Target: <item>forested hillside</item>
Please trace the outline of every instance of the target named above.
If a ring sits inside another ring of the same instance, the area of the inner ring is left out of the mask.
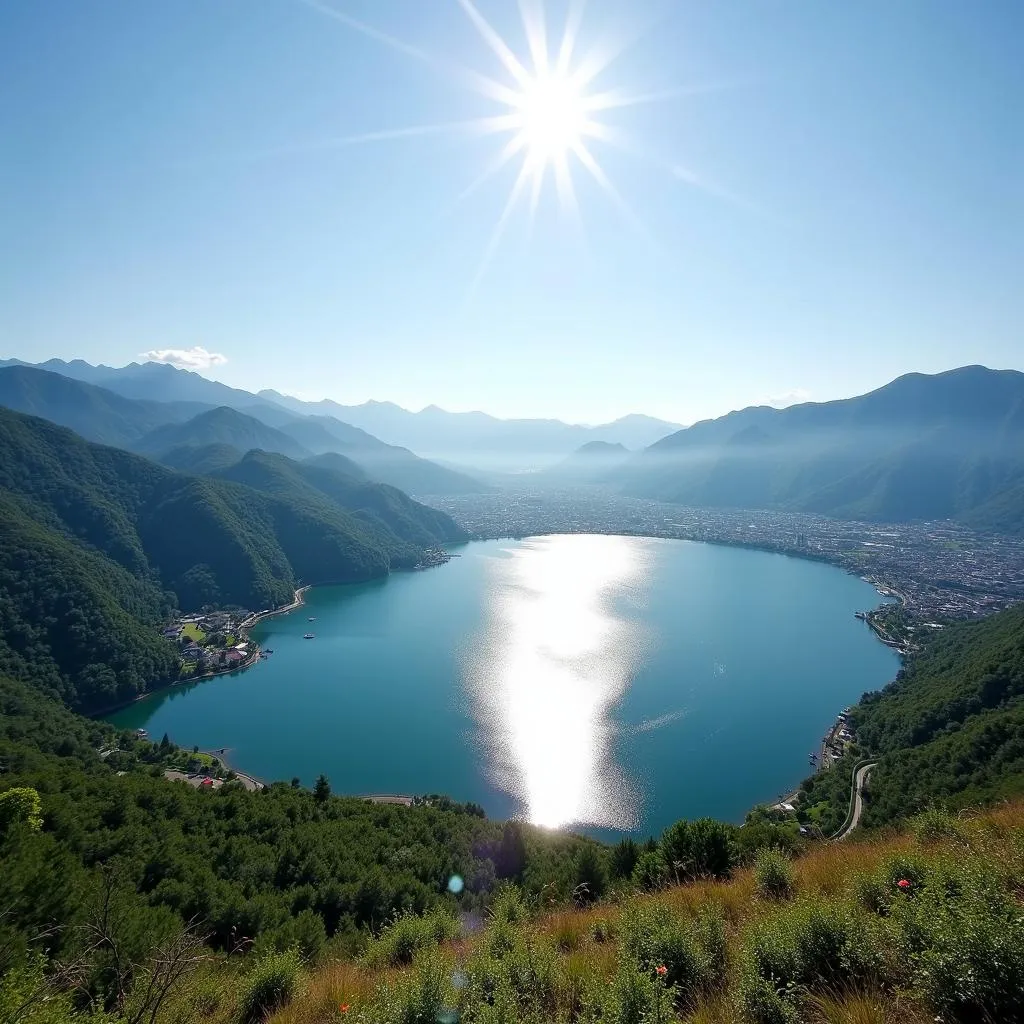
[[[308,457],[311,453],[291,437],[253,417],[227,407],[219,407],[194,417],[183,423],[169,424],[156,428],[131,447],[138,453],[158,458],[173,450],[191,446],[226,445],[242,451],[258,449],[279,453],[297,459]]]
[[[30,681],[78,708],[87,709],[123,700],[174,677],[178,658],[155,630],[173,605],[192,610],[211,603],[262,609],[289,601],[298,582],[365,580],[417,562],[424,548],[464,536],[448,517],[383,486],[357,483],[348,489],[328,474],[334,492],[282,487],[257,490],[233,481],[182,475],[118,449],[94,445],[48,422],[0,410],[0,608],[0,666],[11,675]]]
[[[182,422],[206,411],[209,407],[198,402],[160,402],[128,399],[114,392],[51,372],[26,366],[0,367],[0,404],[15,411],[38,416],[70,428],[88,440],[128,448],[149,432],[164,424]]]
[[[879,825],[899,820],[937,803],[955,808],[983,803],[1024,792],[1024,604],[980,620],[954,624],[934,633],[893,682],[880,691],[866,694],[853,710],[858,755],[879,757],[866,794],[865,825]],[[849,799],[852,756],[839,766],[806,781],[803,802],[827,835],[844,819]]]
[[[897,521],[979,515],[979,524],[1014,532],[1024,529],[1024,507],[1007,499],[1024,485],[1024,373],[971,366],[935,375],[909,374],[867,395],[835,402],[803,404],[780,410],[766,407],[748,408],[680,430],[647,449],[613,477],[626,493],[698,506],[773,508],[819,513],[840,518]]]

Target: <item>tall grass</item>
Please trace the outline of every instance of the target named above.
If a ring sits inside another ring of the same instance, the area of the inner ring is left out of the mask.
[[[399,918],[374,941],[358,964],[334,965],[314,975],[290,1005],[277,1012],[273,1024],[450,1024],[540,1024],[647,1024],[679,1020],[691,1024],[922,1024],[929,1021],[987,1024],[1024,1018],[1024,804],[970,819],[928,812],[910,824],[906,833],[816,848],[794,860],[768,853],[727,881],[705,880],[648,893],[636,892],[587,909],[538,913],[512,888],[498,895],[483,929],[461,937],[453,918]]]

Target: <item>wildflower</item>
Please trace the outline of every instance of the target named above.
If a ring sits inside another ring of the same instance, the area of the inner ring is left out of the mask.
[[[339,1010],[342,1014],[346,1014],[350,1008],[350,1004],[346,1003],[339,1004]]]
[[[897,884],[900,889],[905,891],[909,889],[911,885],[910,881],[904,878],[899,880]]]
[[[656,969],[656,973],[660,976],[664,976],[667,972],[667,968],[663,965],[659,965]]]

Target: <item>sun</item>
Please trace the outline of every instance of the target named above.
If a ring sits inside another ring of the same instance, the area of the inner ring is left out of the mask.
[[[635,156],[639,152],[620,127],[608,124],[603,118],[611,111],[705,91],[704,87],[673,88],[636,94],[615,87],[595,86],[631,39],[613,38],[580,54],[577,44],[587,0],[566,0],[566,23],[556,41],[549,37],[544,0],[517,0],[529,52],[519,56],[481,13],[474,0],[455,0],[500,65],[499,78],[459,64],[439,60],[420,48],[358,20],[334,5],[340,0],[299,0],[299,2],[390,48],[453,79],[498,106],[495,112],[465,121],[443,122],[369,132],[332,141],[339,146],[448,133],[507,136],[488,166],[455,198],[452,209],[514,160],[520,164],[484,252],[469,292],[483,276],[517,205],[526,197],[531,228],[538,213],[540,196],[548,181],[554,184],[559,210],[581,225],[573,173],[579,170],[591,177],[632,227],[647,233],[602,166],[594,144],[610,144]],[[666,167],[674,177],[691,185],[708,186],[675,160]]]
[[[522,88],[513,107],[516,119],[514,124],[525,151],[526,160],[537,170],[555,164],[570,152],[579,149],[590,126],[583,92],[570,76],[562,73],[545,71],[534,74]]]

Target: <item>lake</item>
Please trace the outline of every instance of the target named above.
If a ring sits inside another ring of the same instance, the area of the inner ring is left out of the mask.
[[[298,778],[309,787],[322,771],[338,794],[445,794],[478,803],[493,817],[519,816],[540,825],[576,828],[607,837],[619,832],[657,833],[677,818],[707,815],[739,822],[750,805],[778,798],[808,774],[808,756],[841,709],[894,677],[899,661],[853,613],[876,606],[880,597],[868,583],[828,565],[765,552],[682,541],[612,536],[570,535],[467,544],[444,566],[361,585],[317,588],[307,593],[305,608],[260,623],[252,636],[275,653],[248,671],[163,691],[109,716],[115,724],[204,749],[227,747],[232,765],[266,780]]]

